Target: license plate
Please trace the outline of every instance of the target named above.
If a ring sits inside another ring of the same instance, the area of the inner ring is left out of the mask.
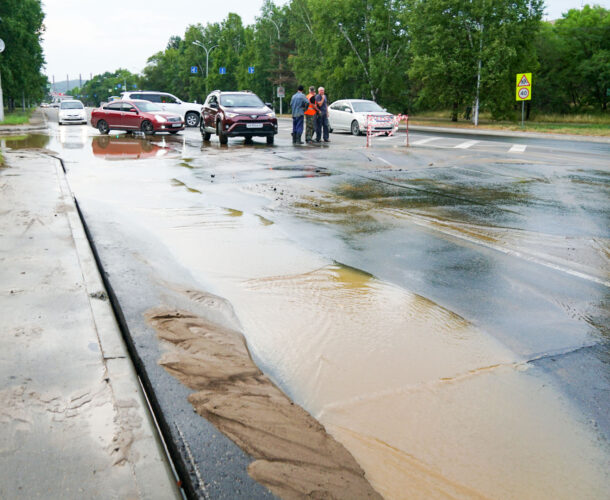
[[[172,127],[179,127],[182,125],[178,123],[175,124],[172,124]]]
[[[247,123],[246,126],[248,128],[263,128],[263,123]]]

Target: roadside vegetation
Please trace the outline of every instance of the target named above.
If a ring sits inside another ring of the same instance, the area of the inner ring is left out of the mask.
[[[41,102],[47,93],[48,79],[42,73],[43,66],[45,61],[41,44],[44,31],[44,15],[40,0],[0,0],[0,37],[6,44],[5,50],[0,53],[0,66],[4,104],[9,112],[23,105],[28,106]]]
[[[35,108],[29,108],[24,111],[22,110],[17,110],[5,113],[4,118],[0,125],[20,125],[28,123]]]
[[[290,0],[281,6],[266,0],[254,24],[244,25],[239,15],[231,12],[223,22],[187,25],[184,33],[171,36],[164,50],[152,54],[139,75],[120,68],[120,57],[117,53],[117,70],[96,75],[81,88],[72,89],[71,94],[90,105],[97,105],[127,88],[164,90],[185,100],[202,102],[212,89],[250,89],[279,109],[277,86],[286,87],[283,108],[287,110],[289,99],[297,84],[324,86],[331,101],[340,98],[374,99],[390,111],[424,118],[438,112],[449,115],[449,121],[468,124],[478,101],[482,125],[521,126],[521,105],[515,98],[516,73],[532,73],[532,100],[525,103],[527,128],[563,130],[568,122],[575,130],[602,130],[606,126],[610,96],[610,10],[591,4],[564,13],[560,19],[543,22],[544,0],[333,0]],[[43,62],[40,41],[44,28],[41,0],[3,0],[0,4],[0,37],[9,40],[28,34],[22,48],[0,54],[0,66],[7,105],[14,108],[20,100],[39,99],[49,81],[39,75]],[[206,78],[206,49],[209,54],[209,74]]]

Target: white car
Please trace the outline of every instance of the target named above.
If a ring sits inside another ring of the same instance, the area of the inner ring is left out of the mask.
[[[59,103],[58,116],[58,121],[59,125],[71,123],[86,124],[87,122],[87,118],[85,108],[83,104],[80,100],[63,100]]]
[[[131,100],[137,99],[150,101],[159,104],[162,110],[182,116],[187,127],[195,127],[199,125],[200,118],[201,104],[185,102],[173,95],[168,93],[155,91],[132,91],[121,93],[122,99]]]
[[[333,102],[329,107],[329,126],[332,132],[341,131],[345,131],[350,132],[354,135],[359,135],[366,132],[367,125],[366,122],[368,114],[381,117],[387,117],[387,120],[374,122],[373,131],[384,131],[389,133],[393,128],[393,115],[382,108],[374,101],[358,99],[345,99]]]

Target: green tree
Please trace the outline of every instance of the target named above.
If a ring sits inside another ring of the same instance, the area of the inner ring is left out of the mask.
[[[561,49],[561,63],[569,68],[569,72],[564,72],[565,79],[564,83],[567,87],[572,99],[572,104],[578,108],[587,105],[595,106],[602,110],[606,110],[608,101],[607,91],[610,87],[610,11],[601,7],[585,5],[582,10],[572,9],[561,19],[556,22],[555,27],[556,32],[562,42]]]
[[[329,4],[323,0],[293,0],[290,5],[291,33],[296,43],[296,51],[290,58],[290,63],[299,81],[325,86],[331,98],[356,97],[367,98],[404,108],[408,82],[406,75],[409,61],[409,39],[403,16],[406,1],[398,0],[337,0]]]
[[[82,88],[75,88],[70,91],[70,94],[81,99],[88,105],[98,105],[102,102],[108,101],[109,97],[113,95],[120,95],[126,84],[129,91],[140,87],[140,76],[131,73],[125,69],[119,69],[114,72],[106,72],[101,75],[96,75],[90,80],[84,84]]]
[[[10,109],[14,108],[15,104],[23,99],[38,102],[46,95],[48,80],[41,72],[44,62],[41,40],[44,29],[44,14],[42,10],[40,0],[1,0],[0,5],[0,38],[5,41],[6,48],[0,55],[0,71],[2,79],[2,88],[6,103]]]
[[[413,64],[409,73],[413,79],[419,81],[418,88],[421,101],[431,107],[436,102],[442,107],[450,106],[452,110],[452,120],[457,121],[459,109],[465,105],[470,106],[476,98],[478,88],[493,116],[499,118],[507,115],[514,103],[514,74],[519,71],[532,71],[535,63],[534,40],[539,27],[543,7],[542,0],[411,0],[407,13],[407,21],[411,34],[413,54]]]

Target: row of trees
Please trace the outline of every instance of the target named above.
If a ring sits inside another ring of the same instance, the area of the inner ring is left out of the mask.
[[[511,117],[515,110],[515,73],[533,72],[533,110],[558,111],[607,110],[610,85],[610,11],[599,6],[572,10],[555,22],[542,22],[543,0],[333,0],[292,0],[280,7],[266,0],[254,24],[245,27],[240,17],[232,13],[222,22],[188,26],[183,36],[172,36],[165,50],[152,55],[141,75],[132,75],[123,70],[98,76],[74,92],[99,101],[116,92],[117,84],[127,81],[142,88],[168,91],[184,99],[202,101],[211,89],[252,89],[266,101],[274,100],[277,85],[286,86],[287,100],[297,84],[325,86],[331,99],[350,97],[374,99],[393,111],[411,113],[423,109],[451,109],[454,119],[479,99],[482,107],[496,119]],[[209,74],[206,78],[206,52],[209,56]],[[226,67],[226,74],[220,74],[219,67]],[[193,66],[200,68],[197,73],[190,72]]]
[[[18,103],[40,102],[46,94],[48,80],[42,73],[44,58],[41,43],[41,39],[44,29],[43,21],[44,17],[40,0],[0,0],[0,38],[5,42],[6,48],[0,55],[0,76],[5,103],[11,111]]]

